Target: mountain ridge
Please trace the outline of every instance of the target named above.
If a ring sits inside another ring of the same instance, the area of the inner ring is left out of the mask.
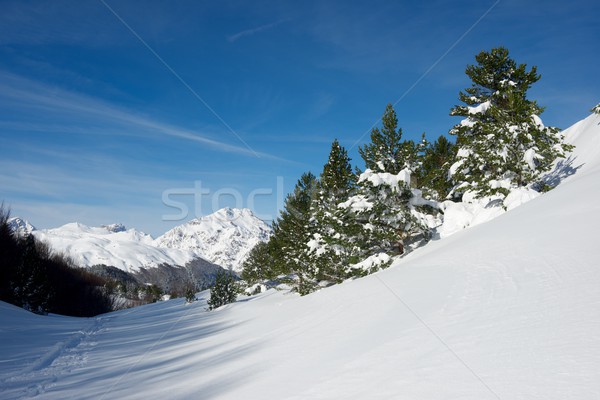
[[[253,246],[261,240],[267,240],[270,234],[270,227],[247,209],[224,208],[206,216],[189,221],[172,229],[156,239],[149,235],[132,227],[128,229],[122,224],[109,224],[98,227],[93,227],[77,222],[68,223],[56,228],[46,229],[37,229],[28,221],[19,217],[10,218],[9,223],[12,230],[22,236],[32,233],[39,239],[48,243],[54,250],[68,255],[83,267],[91,267],[95,265],[104,265],[113,266],[127,272],[134,272],[144,268],[152,268],[160,265],[183,266],[197,259],[205,260],[240,273],[242,263]]]

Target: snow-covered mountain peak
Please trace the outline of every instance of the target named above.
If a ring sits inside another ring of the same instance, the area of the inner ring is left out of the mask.
[[[160,247],[194,251],[208,260],[225,268],[230,268],[235,271],[239,271],[250,250],[258,243],[267,240],[271,233],[271,229],[265,222],[259,219],[250,209],[223,208],[209,215],[195,219],[174,228],[155,240],[155,244]]]
[[[258,221],[263,222],[249,209],[240,209],[225,207],[211,214],[190,221],[186,224],[195,225],[203,225],[207,227],[217,225],[221,227],[228,227],[235,226],[248,228],[250,229],[260,223]]]
[[[13,217],[8,220],[8,223],[10,230],[19,236],[26,236],[37,229],[28,221],[18,217]]]

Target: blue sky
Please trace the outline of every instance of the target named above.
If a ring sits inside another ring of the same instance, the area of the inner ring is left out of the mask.
[[[423,131],[431,140],[447,132],[457,120],[447,114],[458,101],[458,92],[470,84],[464,72],[479,51],[502,45],[508,47],[515,61],[537,66],[543,78],[530,90],[530,97],[546,107],[544,123],[565,128],[588,115],[589,109],[600,101],[600,26],[598,1],[377,1],[361,2],[339,1],[18,1],[0,1],[0,196],[13,212],[43,229],[74,221],[95,225],[120,222],[158,236],[171,227],[224,206],[250,207],[263,219],[275,218],[284,198],[305,170],[319,175],[335,137],[349,150],[355,166],[363,167],[356,148],[368,141],[370,128],[377,123],[387,103],[394,103],[406,138],[418,139]]]

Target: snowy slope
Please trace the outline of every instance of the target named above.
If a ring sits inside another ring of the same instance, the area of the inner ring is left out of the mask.
[[[124,227],[113,225],[102,227],[91,227],[78,223],[70,223],[58,228],[43,230],[37,230],[33,232],[36,237],[50,244],[53,250],[66,254],[75,260],[78,265],[87,266],[102,264],[113,266],[128,272],[133,272],[143,267],[155,267],[162,264],[177,265],[183,266],[188,262],[199,256],[191,251],[185,251],[174,249],[157,248],[154,244],[151,236],[134,229],[124,230]]]
[[[241,209],[223,208],[210,215],[190,221],[174,228],[155,240],[155,244],[159,247],[193,251],[210,261],[225,268],[240,272],[243,262],[252,248],[258,243],[267,240],[271,233],[271,228],[265,223],[254,215],[250,209]]]
[[[600,154],[586,146],[600,140],[600,116],[594,116],[568,133],[578,146],[573,158],[576,172],[556,189],[490,221],[433,242],[402,259],[385,271],[301,297],[273,290],[208,313],[203,300],[186,306],[182,298],[109,314],[93,319],[34,316],[12,306],[0,304],[0,398],[88,399],[145,398],[264,399],[532,399],[600,399],[600,248],[596,245],[600,220]]]

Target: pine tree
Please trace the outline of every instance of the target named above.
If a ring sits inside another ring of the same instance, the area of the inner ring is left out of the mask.
[[[281,214],[273,224],[273,233],[267,243],[257,245],[251,252],[249,257],[244,264],[242,275],[243,279],[250,283],[254,283],[262,281],[275,279],[282,275],[298,278],[294,284],[296,290],[302,294],[309,292],[314,283],[313,265],[309,262],[305,244],[310,240],[311,235],[310,231],[311,203],[316,190],[317,180],[313,174],[309,172],[302,175],[298,181],[292,193],[287,196]]]
[[[534,66],[528,72],[526,64],[518,64],[510,57],[507,49],[501,47],[493,49],[489,52],[483,51],[476,56],[477,65],[469,65],[466,69],[466,73],[472,81],[472,85],[459,94],[459,99],[466,105],[457,105],[451,111],[451,115],[465,117],[449,133],[457,136],[457,160],[450,168],[449,173],[455,185],[453,190],[455,195],[471,191],[479,197],[496,194],[506,195],[511,188],[533,184],[540,178],[541,173],[549,170],[554,160],[569,150],[570,146],[564,144],[557,128],[544,126],[539,116],[544,111],[536,102],[527,99],[527,90],[541,78]]]
[[[592,112],[596,114],[600,114],[600,103],[598,104],[594,107],[591,109],[591,113]]]
[[[276,240],[273,236],[267,241],[258,243],[253,247],[243,265],[242,275],[242,279],[247,282],[257,283],[264,280],[273,279],[282,272],[278,268],[278,263],[281,258],[279,254],[279,248],[276,244]]]
[[[414,214],[414,208],[412,204],[413,194],[410,188],[410,174],[401,174],[395,175],[385,172],[376,173],[367,169],[359,178],[358,183],[359,187],[357,193],[341,206],[350,212],[354,221],[355,236],[361,239],[357,243],[360,247],[360,259],[382,252],[391,256],[404,253],[404,241],[413,236],[425,233],[427,229]]]
[[[365,162],[366,168],[376,172],[387,172],[395,175],[405,168],[415,169],[415,164],[417,160],[417,147],[414,142],[402,140],[402,129],[398,127],[398,121],[396,113],[392,105],[388,104],[382,117],[382,129],[376,127],[372,129],[370,137],[372,142],[359,148],[359,153]]]
[[[274,225],[274,239],[279,251],[275,254],[279,256],[283,274],[293,275],[298,279],[295,289],[302,294],[306,293],[313,284],[314,266],[310,263],[306,251],[306,244],[311,236],[310,227],[310,209],[315,192],[317,181],[316,177],[310,172],[302,175],[295,187],[293,192],[286,199],[282,213]]]
[[[367,168],[358,178],[356,191],[348,200],[338,205],[340,218],[347,228],[349,242],[346,246],[352,249],[354,264],[369,257],[384,254],[379,260],[390,260],[390,256],[404,253],[404,240],[419,234],[425,234],[427,229],[420,220],[413,204],[414,196],[410,186],[412,172],[419,168],[419,152],[423,149],[424,139],[419,145],[412,141],[401,141],[402,130],[397,127],[397,118],[392,106],[388,105],[382,118],[383,126],[381,130],[374,128],[371,136],[372,142],[364,146],[359,150]],[[387,265],[387,261],[353,269],[352,264],[346,265],[346,272],[350,275],[363,275],[374,271]]]
[[[192,303],[197,300],[196,299],[196,294],[195,285],[191,284],[187,284],[184,290],[184,296],[186,300],[186,303]]]
[[[208,301],[209,310],[211,310],[236,301],[237,293],[237,289],[235,283],[235,279],[232,272],[228,271],[219,271],[217,274],[214,286],[211,288],[210,297]]]
[[[420,169],[417,171],[419,186],[432,197],[436,200],[440,201],[446,198],[452,187],[452,183],[448,179],[448,170],[454,159],[455,152],[453,143],[448,140],[445,136],[441,135],[434,143],[427,143],[423,156]]]
[[[318,281],[341,282],[345,277],[345,267],[352,252],[352,245],[348,246],[347,236],[351,233],[346,229],[343,216],[340,212],[339,204],[347,200],[356,185],[356,176],[352,170],[351,161],[345,148],[335,139],[332,144],[328,160],[324,166],[317,186],[317,190],[311,205],[311,230],[312,236],[309,241],[307,251],[315,274],[314,278]]]
[[[38,245],[33,235],[29,234],[24,240],[23,245],[23,254],[20,267],[18,271],[15,291],[16,297],[22,307],[35,313],[44,314],[48,313],[51,297],[51,290],[48,278],[47,270],[47,266],[38,250]]]

